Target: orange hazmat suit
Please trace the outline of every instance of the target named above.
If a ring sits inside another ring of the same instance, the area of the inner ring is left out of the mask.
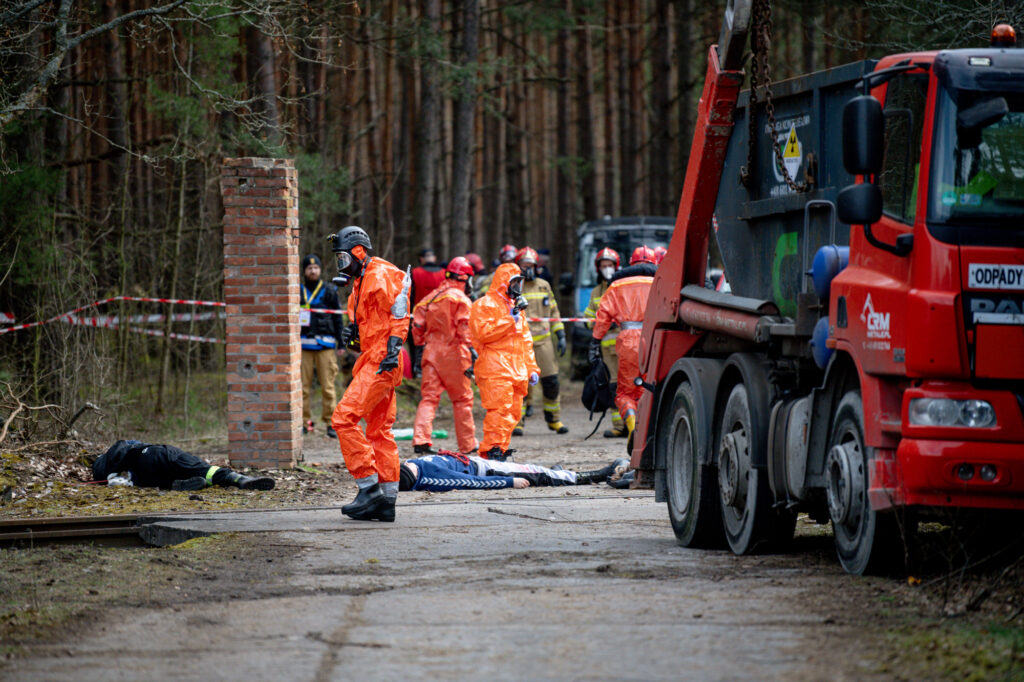
[[[530,375],[540,373],[533,351],[533,341],[524,310],[520,311],[518,323],[511,312],[514,301],[507,292],[510,280],[521,272],[515,263],[505,263],[498,267],[486,294],[473,303],[470,316],[470,336],[473,346],[479,354],[474,370],[481,397],[481,404],[487,411],[483,424],[484,433],[479,450],[484,457],[493,448],[497,447],[503,452],[508,451],[512,432],[520,418],[522,401],[528,392]]]
[[[387,354],[388,338],[393,336],[404,340],[408,332],[408,317],[395,318],[391,309],[403,288],[404,272],[382,258],[372,257],[360,276],[354,279],[347,303],[350,318],[358,325],[361,353],[353,368],[352,379],[332,415],[332,421],[347,468],[354,478],[360,479],[377,474],[379,482],[397,482],[399,478],[399,451],[391,429],[396,416],[395,387],[400,384],[403,376],[403,360],[399,359],[398,367],[388,372],[378,373],[379,366]],[[360,245],[351,250],[361,261],[367,254]],[[366,423],[365,436],[358,423],[365,419]]]
[[[471,301],[464,291],[465,283],[454,279],[445,279],[443,283],[423,298],[414,309],[412,331],[415,346],[423,346],[421,396],[414,422],[413,444],[430,444],[432,425],[442,392],[446,391],[452,401],[458,448],[461,453],[475,452],[478,446],[472,410],[474,399],[471,380],[464,373],[471,365],[469,324]]]
[[[624,420],[631,410],[634,416],[643,388],[634,385],[633,381],[639,374],[639,350],[644,312],[653,280],[652,276],[631,276],[613,282],[601,298],[593,331],[593,338],[600,340],[605,336],[613,324],[618,324],[622,329],[616,340],[615,348],[618,359],[617,382],[615,403]]]

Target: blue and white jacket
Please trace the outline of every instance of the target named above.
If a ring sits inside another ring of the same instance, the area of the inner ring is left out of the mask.
[[[449,455],[427,455],[409,460],[419,469],[419,476],[411,490],[442,492],[459,489],[469,490],[476,489],[500,489],[513,487],[513,476],[504,476],[484,475],[487,470],[482,461],[474,457],[467,462],[461,461],[457,458]]]

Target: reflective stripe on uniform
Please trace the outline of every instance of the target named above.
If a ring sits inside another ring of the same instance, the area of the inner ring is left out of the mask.
[[[550,412],[556,411],[560,409],[560,402],[552,402],[544,401],[543,406],[543,410]]]
[[[643,321],[622,321],[620,324],[622,330],[642,329],[643,325]]]
[[[211,465],[207,471],[205,476],[206,480],[206,485],[209,486],[213,485],[212,481],[214,474],[221,468],[215,465]]]
[[[533,343],[536,344],[540,343],[546,340],[551,336],[550,332],[542,334],[533,336]]]

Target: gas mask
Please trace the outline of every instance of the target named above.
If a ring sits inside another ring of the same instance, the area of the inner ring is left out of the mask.
[[[338,275],[332,279],[332,282],[338,286],[344,287],[348,285],[354,277],[358,277],[362,271],[362,263],[347,251],[341,251],[336,253]]]
[[[600,269],[600,273],[602,277],[606,280],[610,281],[613,276],[615,272],[615,268],[612,266],[605,266]]]
[[[522,295],[523,279],[520,275],[511,279],[508,286],[507,291],[509,298],[514,300]]]
[[[529,265],[522,268],[524,279],[527,281],[531,281],[535,279],[535,268],[533,265]]]

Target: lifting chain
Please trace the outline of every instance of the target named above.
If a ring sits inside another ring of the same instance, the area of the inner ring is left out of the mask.
[[[788,187],[795,192],[808,192],[813,184],[813,174],[808,172],[804,183],[799,184],[794,181],[784,163],[782,149],[775,129],[776,125],[772,95],[770,65],[768,57],[771,42],[772,26],[771,5],[770,0],[752,0],[751,63],[750,93],[747,110],[748,126],[747,164],[740,169],[740,180],[750,190],[753,180],[751,172],[757,131],[755,109],[758,102],[758,90],[763,89],[765,100],[764,106],[767,117],[769,133],[772,141],[774,161]],[[813,161],[813,156],[809,153],[807,161],[809,168]]]

